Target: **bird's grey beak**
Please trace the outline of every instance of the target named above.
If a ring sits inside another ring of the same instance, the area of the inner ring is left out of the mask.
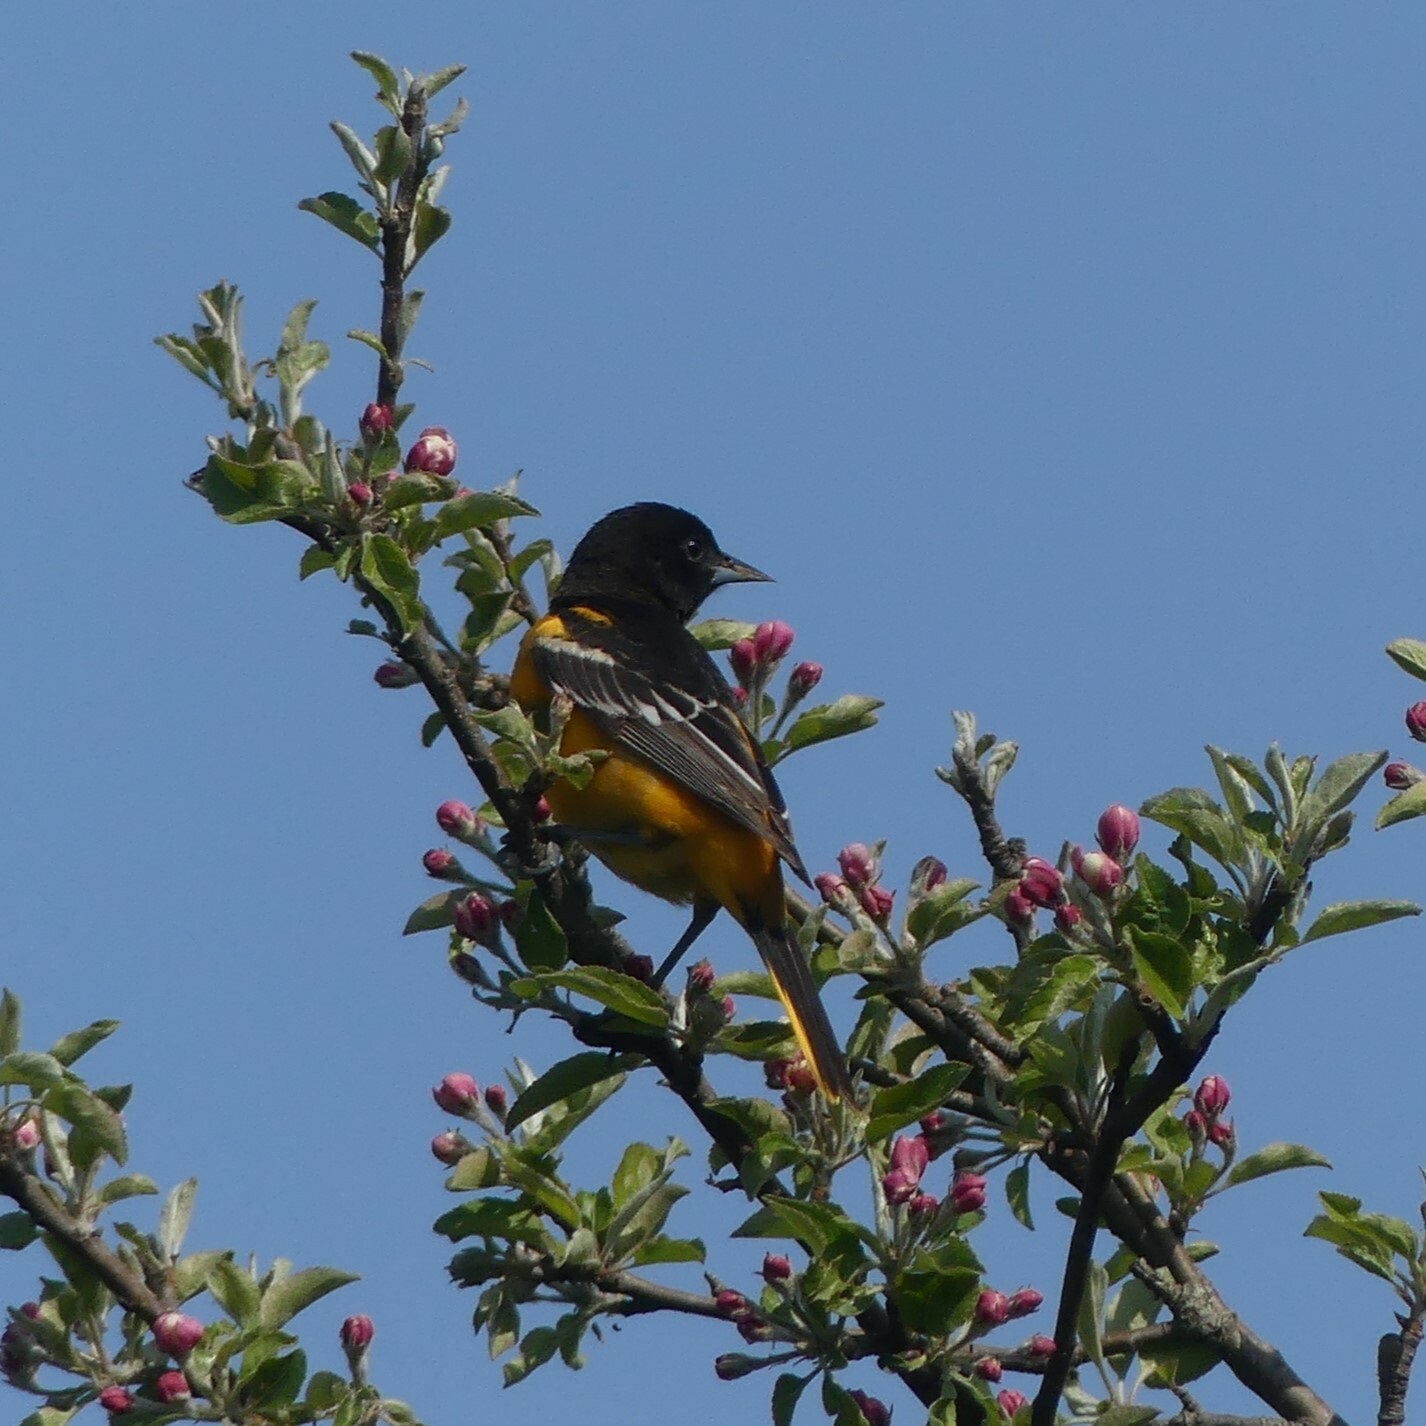
[[[730,583],[741,582],[773,582],[771,576],[741,561],[720,552],[712,572],[712,588],[717,588]]]

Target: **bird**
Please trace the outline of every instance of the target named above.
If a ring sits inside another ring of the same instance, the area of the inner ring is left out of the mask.
[[[510,677],[510,694],[530,716],[546,716],[555,695],[570,703],[559,747],[562,756],[601,752],[586,785],[556,779],[545,792],[555,822],[621,878],[659,898],[692,908],[692,919],[654,978],[659,985],[721,910],[727,911],[755,943],[819,1087],[830,1100],[853,1096],[849,1070],[807,962],[788,923],[782,867],[807,883],[807,871],[794,843],[785,802],[761,749],[739,713],[732,689],[686,625],[712,591],[729,583],[769,581],[770,576],[724,552],[705,522],[684,509],[655,501],[619,507],[594,523],[576,545],[548,608],[523,637]]]

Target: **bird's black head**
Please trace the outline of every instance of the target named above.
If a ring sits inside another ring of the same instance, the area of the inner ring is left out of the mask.
[[[596,595],[625,597],[664,607],[685,623],[713,590],[726,583],[769,580],[769,576],[723,552],[708,527],[690,512],[661,503],[645,502],[617,509],[596,522],[576,545],[559,588],[556,605],[569,605]]]

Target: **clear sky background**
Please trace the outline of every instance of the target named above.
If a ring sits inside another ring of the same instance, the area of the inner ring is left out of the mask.
[[[298,541],[283,529],[228,529],[180,486],[222,413],[149,339],[192,320],[192,293],[224,276],[245,288],[252,348],[269,347],[290,304],[320,297],[313,325],[337,353],[308,404],[348,434],[374,386],[367,355],[341,334],[376,322],[375,264],[294,204],[350,178],[327,121],[378,122],[352,47],[422,70],[464,61],[473,120],[450,147],[455,228],[420,273],[431,294],[412,348],[437,368],[410,381],[419,419],[454,430],[466,483],[487,487],[524,468],[524,491],[564,549],[602,511],[640,497],[687,504],[779,583],[720,595],[717,613],[788,619],[827,685],[887,699],[879,730],[793,760],[785,786],[814,871],[848,841],[889,837],[892,873],[935,851],[961,875],[981,872],[968,819],[930,770],[950,752],[950,708],[968,708],[1023,751],[1001,801],[1006,825],[1044,855],[1089,836],[1102,806],[1210,777],[1202,744],[1323,754],[1406,745],[1400,712],[1418,691],[1381,653],[1388,638],[1426,632],[1420,585],[1426,13],[1405,3],[1203,6],[490,4],[20,6],[6,18],[3,386],[10,455],[1,587],[6,619],[3,978],[25,998],[34,1044],[104,1015],[126,1025],[91,1061],[97,1078],[138,1082],[128,1118],[137,1170],[202,1181],[193,1242],[356,1269],[364,1280],[301,1318],[320,1365],[348,1311],[376,1317],[375,1380],[436,1423],[570,1414],[590,1426],[764,1419],[770,1378],[720,1385],[711,1358],[739,1345],[730,1326],[637,1321],[592,1350],[583,1376],[551,1366],[504,1398],[428,1223],[450,1203],[426,1143],[443,1126],[428,1087],[453,1068],[489,1082],[515,1052],[547,1065],[566,1047],[531,1024],[511,1040],[445,970],[440,937],[401,940],[440,800],[472,793],[448,743],[420,748],[421,695],[376,689],[377,646],[344,636],[350,595],[328,578],[297,584]],[[1337,1165],[1247,1187],[1204,1215],[1227,1299],[1352,1420],[1375,1414],[1373,1343],[1392,1323],[1389,1291],[1300,1235],[1324,1186],[1414,1218],[1426,1139],[1419,1071],[1424,932],[1405,923],[1303,950],[1233,1013],[1207,1067],[1229,1078],[1241,1143],[1305,1140]],[[1421,827],[1362,828],[1318,876],[1319,897],[1426,896]],[[1040,1176],[1034,1240],[995,1201],[980,1247],[999,1283],[1045,1289],[1063,1234]],[[573,1176],[598,1182],[624,1139],[687,1130],[656,1093],[638,1085],[571,1148]],[[642,947],[661,954],[681,918],[611,887]],[[989,928],[943,950],[945,977],[1005,949]],[[0,1301],[31,1296],[38,1258],[0,1258]],[[919,1417],[898,1384],[866,1368],[845,1377]],[[706,945],[719,966],[747,964],[747,943],[724,926]],[[741,1284],[761,1254],[742,1244],[709,1265]],[[1209,1406],[1248,1407],[1231,1385],[1200,1392]]]

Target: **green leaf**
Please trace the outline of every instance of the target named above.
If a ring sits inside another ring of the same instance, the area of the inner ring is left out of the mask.
[[[336,563],[335,555],[317,545],[311,545],[304,552],[299,563],[299,580],[305,580],[314,574],[334,567]]]
[[[1413,902],[1397,900],[1373,900],[1337,903],[1325,907],[1301,939],[1304,943],[1422,913],[1421,907]]]
[[[803,1376],[797,1376],[791,1373],[784,1373],[777,1378],[772,1392],[772,1416],[773,1426],[790,1426],[798,1402],[805,1388],[815,1378],[816,1372]]]
[[[753,637],[756,627],[753,623],[729,619],[714,618],[702,620],[689,626],[689,631],[705,650],[712,652],[727,650],[737,641]]]
[[[1015,1219],[1028,1229],[1035,1230],[1031,1212],[1029,1195],[1030,1163],[1027,1159],[1010,1171],[1006,1180],[1006,1193],[1008,1202]]]
[[[964,1079],[970,1070],[968,1065],[943,1063],[935,1065],[909,1082],[879,1090],[872,1096],[865,1136],[868,1143],[874,1143],[886,1138],[942,1106],[946,1098]]]
[[[423,77],[421,82],[428,98],[433,97],[465,72],[466,66],[462,64],[455,64],[443,68]]]
[[[1236,867],[1244,858],[1244,848],[1240,831],[1228,819],[1219,805],[1201,789],[1180,787],[1147,799],[1141,808],[1143,815],[1181,833],[1225,867]]]
[[[516,948],[522,962],[532,971],[557,972],[568,962],[568,943],[564,932],[554,918],[543,898],[537,892],[531,892],[514,934]],[[629,978],[612,971],[600,972],[630,983]]]
[[[884,705],[882,700],[862,695],[847,694],[840,697],[835,702],[810,708],[797,717],[788,729],[784,738],[784,755],[819,743],[866,729],[876,725],[875,711]]]
[[[1194,988],[1191,957],[1185,947],[1175,938],[1158,933],[1126,928],[1125,933],[1137,973],[1144,984],[1168,1013],[1178,1020],[1182,1020],[1186,1014],[1188,1002]]]
[[[481,1146],[460,1158],[446,1182],[446,1187],[452,1191],[471,1191],[495,1186],[499,1181],[499,1164],[489,1147]]]
[[[82,1029],[63,1036],[48,1052],[63,1065],[69,1066],[110,1035],[118,1028],[120,1022],[116,1020],[97,1021]]]
[[[1161,1415],[1160,1409],[1146,1405],[1126,1404],[1109,1406],[1105,1411],[1094,1418],[1096,1426],[1144,1426]]]
[[[1350,754],[1331,763],[1322,773],[1303,801],[1298,820],[1302,828],[1309,828],[1326,823],[1331,816],[1347,807],[1370,779],[1388,760],[1389,754],[1385,751]]]
[[[469,893],[465,887],[436,893],[420,904],[409,916],[403,929],[402,935],[410,935],[453,925],[455,908]]]
[[[224,1256],[215,1263],[208,1277],[208,1288],[215,1300],[239,1327],[247,1327],[256,1322],[263,1295],[251,1272],[240,1266],[230,1256]]]
[[[52,1055],[28,1051],[18,1051],[0,1059],[0,1084],[17,1084],[24,1085],[37,1092],[63,1083],[65,1076],[64,1068]]]
[[[1378,812],[1375,825],[1380,829],[1423,815],[1426,811],[1426,782],[1419,782],[1399,793],[1385,804]]]
[[[669,1009],[658,992],[631,977],[608,968],[588,966],[540,974],[513,982],[510,988],[518,995],[531,996],[544,987],[556,987],[591,999],[632,1020],[662,1029],[669,1024]]]
[[[412,256],[407,268],[408,274],[421,259],[449,230],[452,224],[452,215],[448,209],[434,204],[422,203],[417,208],[412,225]]]
[[[511,1105],[506,1116],[505,1127],[508,1132],[536,1113],[571,1096],[580,1090],[606,1079],[617,1076],[621,1078],[629,1071],[643,1063],[641,1056],[627,1054],[614,1055],[601,1051],[589,1051],[577,1054],[555,1064],[519,1095]]]
[[[795,1051],[794,1033],[790,1024],[784,1021],[761,1020],[730,1024],[719,1031],[712,1041],[713,1047],[719,1051],[729,1053],[743,1059],[760,1063],[769,1059],[790,1057]]]
[[[1414,639],[1405,638],[1392,641],[1386,648],[1387,654],[1406,672],[1414,677],[1426,681],[1426,643]]]
[[[395,70],[383,59],[374,53],[361,51],[352,51],[350,57],[370,74],[377,83],[382,102],[394,113],[400,114],[400,90]]]
[[[301,1392],[307,1374],[306,1355],[299,1349],[280,1356],[275,1356],[263,1361],[242,1383],[242,1397],[264,1417],[276,1417],[281,1410],[295,1401]]]
[[[300,210],[311,213],[372,251],[379,250],[380,230],[377,218],[353,198],[343,193],[331,191],[315,197],[303,199],[297,205]]]
[[[1304,1145],[1282,1142],[1275,1142],[1235,1162],[1225,1177],[1226,1184],[1231,1186],[1285,1170],[1304,1167],[1332,1167],[1330,1161],[1312,1149]]]
[[[93,1155],[88,1146],[81,1147],[80,1136],[92,1140],[93,1149],[106,1153],[121,1165],[127,1160],[127,1144],[122,1118],[109,1105],[78,1081],[71,1081],[46,1091],[43,1098],[44,1107],[67,1121],[72,1127],[70,1146],[71,1154],[92,1164]]]
[[[1149,1344],[1140,1348],[1139,1355],[1146,1372],[1145,1384],[1152,1387],[1184,1386],[1205,1375],[1221,1362],[1222,1358],[1214,1348],[1193,1344],[1175,1347]]]
[[[419,595],[419,575],[405,552],[390,536],[379,534],[365,534],[362,538],[362,548],[360,566],[363,577],[370,586],[390,603],[404,631],[409,632],[421,626],[425,612]]]
[[[358,1275],[335,1268],[318,1266],[299,1270],[274,1281],[262,1295],[261,1320],[264,1327],[270,1330],[279,1328],[307,1307],[335,1290],[358,1280]]]
[[[18,1051],[21,1043],[22,1012],[20,1000],[7,987],[0,996],[0,1058],[8,1057]]]
[[[706,1262],[706,1247],[701,1239],[674,1239],[660,1235],[647,1239],[634,1250],[633,1261],[637,1266],[690,1262]]]
[[[99,1192],[99,1201],[107,1205],[138,1196],[153,1195],[158,1194],[158,1187],[148,1176],[135,1174],[122,1176],[108,1181]]]
[[[329,1412],[345,1399],[350,1389],[347,1383],[336,1373],[323,1370],[313,1374],[308,1383],[305,1398],[306,1407],[319,1414]]]
[[[198,1184],[196,1179],[190,1178],[175,1185],[166,1197],[161,1209],[157,1236],[161,1250],[169,1260],[176,1258],[187,1235],[195,1201]]]
[[[413,151],[412,141],[400,124],[382,126],[377,134],[376,141],[377,164],[375,172],[377,180],[383,185],[389,184],[401,176],[409,165]]]
[[[214,453],[209,458],[202,475],[201,484],[203,493],[220,516],[233,524],[254,523],[274,519],[299,506],[313,489],[313,482],[305,467],[295,460],[273,460],[250,466]]]
[[[488,1197],[463,1203],[441,1215],[433,1225],[434,1231],[454,1242],[472,1237],[497,1238],[540,1246],[547,1246],[546,1234],[538,1215],[522,1201]]]
[[[22,1212],[0,1213],[0,1250],[23,1250],[39,1236],[39,1229],[27,1213]]]
[[[501,519],[517,516],[536,516],[539,512],[526,502],[506,492],[491,491],[487,492],[471,492],[447,501],[435,516],[436,541],[467,530],[491,525]]]
[[[967,903],[966,898],[980,886],[970,879],[954,879],[936,887],[915,902],[907,913],[906,928],[918,945],[925,948],[949,936],[986,913],[982,909]]]

